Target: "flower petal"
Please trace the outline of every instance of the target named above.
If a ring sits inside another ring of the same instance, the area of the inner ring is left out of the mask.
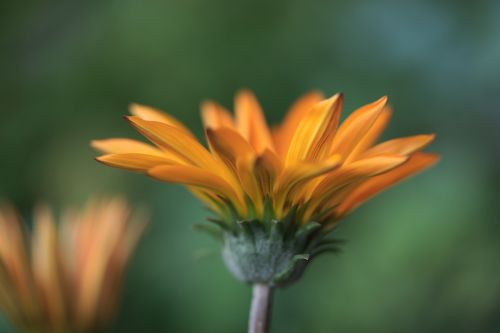
[[[386,172],[402,164],[408,159],[406,156],[394,155],[383,155],[364,159],[342,166],[342,167],[326,176],[316,188],[314,192],[314,196],[324,197],[328,197],[339,188],[349,183],[358,181],[367,177],[371,177],[378,174]]]
[[[158,146],[189,164],[205,168],[214,171],[218,168],[218,165],[214,159],[204,147],[194,138],[186,134],[182,129],[159,122],[153,121],[147,121],[135,116],[127,117],[127,118],[134,127],[142,134]]]
[[[241,158],[248,155],[255,155],[255,151],[251,145],[237,132],[228,128],[220,128],[218,129],[207,129],[206,132],[207,140],[209,144],[211,151],[219,158],[236,174],[236,161],[239,157]]]
[[[270,195],[281,169],[281,162],[274,152],[266,150],[258,156],[250,154],[237,159],[237,171],[241,185],[254,204],[254,206],[258,214],[262,213],[263,209],[263,201],[264,197]]]
[[[396,168],[386,173],[369,179],[356,188],[339,206],[336,210],[336,216],[340,217],[348,213],[361,204],[385,189],[435,164],[440,158],[438,155],[429,153],[414,153],[407,162]]]
[[[373,124],[370,128],[359,141],[357,145],[352,150],[348,157],[346,159],[345,164],[355,160],[377,141],[383,132],[386,128],[392,116],[392,109],[386,105]]]
[[[198,187],[212,192],[219,195],[228,200],[232,201],[241,213],[245,211],[243,198],[237,189],[233,188],[230,184],[216,174],[205,169],[192,166],[174,165],[164,165],[162,166],[158,166],[148,170],[148,174],[154,178],[162,181]]]
[[[290,143],[299,124],[302,120],[313,108],[317,103],[321,102],[324,98],[323,94],[316,91],[312,91],[299,98],[291,107],[282,124],[273,129],[272,133],[274,144],[278,153],[282,156],[285,156],[289,148]]]
[[[223,127],[235,129],[234,121],[232,116],[225,108],[218,104],[214,102],[210,101],[204,101],[201,106],[201,112],[203,123],[205,128],[217,129]]]
[[[235,102],[236,123],[237,127],[244,138],[255,148],[257,152],[261,152],[267,149],[275,151],[271,136],[271,135],[261,108],[254,94],[247,90],[242,90],[236,95]]]
[[[114,139],[95,140],[91,141],[91,146],[96,149],[104,153],[111,154],[135,153],[158,156],[164,156],[165,154],[159,149],[155,147],[145,143],[135,140],[123,138],[112,138]]]
[[[28,254],[26,250],[26,237],[18,215],[10,205],[0,204],[0,264],[7,280],[10,281],[11,289],[11,294],[16,300],[16,306],[21,313],[36,316],[40,310],[34,287],[34,282],[32,277]]]
[[[147,121],[154,121],[163,123],[177,128],[183,131],[190,136],[194,138],[194,136],[189,129],[185,127],[182,123],[175,118],[155,108],[139,104],[132,103],[129,108],[131,114],[140,118]]]
[[[59,253],[58,237],[52,214],[47,206],[39,206],[35,213],[35,220],[32,246],[33,272],[36,284],[45,305],[46,312],[53,327],[57,331],[65,327],[67,315],[65,302],[62,289],[63,281],[62,282],[61,260]]]
[[[340,154],[345,160],[372,126],[383,110],[387,101],[387,97],[383,97],[378,100],[370,104],[363,106],[351,114],[341,125],[335,137],[331,150],[332,154]]]
[[[433,133],[428,135],[417,135],[409,137],[393,139],[379,144],[366,151],[366,156],[374,156],[380,154],[389,154],[408,155],[420,150],[421,150],[431,143],[434,140],[435,136]]]
[[[142,154],[134,153],[127,153],[123,154],[109,154],[101,156],[96,158],[96,160],[106,165],[118,168],[134,171],[138,171],[143,172],[149,169],[159,165],[172,164],[176,164],[177,162],[173,160],[163,157],[151,155]]]
[[[310,162],[318,161],[326,157],[330,152],[338,123],[342,107],[342,94],[337,94],[328,99],[316,104],[313,108],[302,120],[298,126],[296,131],[291,141],[286,158],[285,165],[290,165],[301,161]]]
[[[341,158],[337,155],[335,155],[326,160],[318,163],[310,163],[304,162],[295,164],[290,167],[285,168],[278,178],[273,190],[275,199],[275,208],[278,213],[282,210],[287,198],[293,198],[298,197],[302,190],[299,190],[302,185],[307,184],[308,181],[332,171],[340,165]],[[293,191],[299,191],[296,193]]]

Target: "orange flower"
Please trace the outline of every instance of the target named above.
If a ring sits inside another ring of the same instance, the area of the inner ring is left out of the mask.
[[[272,129],[268,127],[260,105],[252,93],[245,90],[238,93],[235,99],[235,117],[215,102],[202,103],[202,113],[208,149],[198,142],[192,133],[174,118],[153,108],[135,104],[130,107],[132,115],[126,118],[132,126],[155,145],[151,145],[128,139],[95,140],[92,146],[106,154],[96,159],[106,165],[145,173],[162,181],[184,184],[199,198],[228,223],[234,222],[234,214],[239,219],[264,219],[270,216],[279,220],[293,211],[295,224],[304,224],[310,221],[320,222],[326,230],[332,228],[340,218],[385,188],[434,164],[438,159],[438,155],[419,152],[434,139],[434,134],[418,135],[376,143],[392,115],[385,96],[356,110],[339,126],[343,98],[339,93],[325,100],[318,92],[311,92],[294,103],[282,124]]]
[[[105,326],[114,314],[117,305],[124,268],[142,233],[145,223],[141,221],[134,223],[127,223],[131,213],[123,200],[116,199],[107,201],[90,201],[83,211],[67,210],[57,228],[53,216],[48,207],[42,206],[36,210],[34,218],[34,229],[30,240],[13,208],[7,205],[0,206],[0,308],[17,328],[24,332],[66,333],[73,332],[93,332]]]

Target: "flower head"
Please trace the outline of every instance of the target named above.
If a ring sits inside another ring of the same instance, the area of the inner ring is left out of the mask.
[[[284,258],[268,258],[269,261],[277,260],[283,266],[268,275],[275,277],[277,271],[285,271],[294,256],[303,251],[311,253],[311,247],[318,248],[311,240],[319,231],[322,235],[335,226],[342,217],[382,190],[436,162],[437,155],[419,152],[435,138],[433,134],[412,136],[377,143],[392,114],[383,97],[356,110],[339,126],[343,98],[340,93],[326,99],[317,92],[307,94],[294,103],[282,123],[270,130],[258,101],[251,92],[245,90],[238,93],[235,99],[235,117],[220,105],[210,101],[202,104],[202,113],[208,149],[198,142],[194,135],[176,119],[155,109],[135,104],[130,107],[132,115],[126,118],[136,130],[146,137],[153,145],[129,139],[113,139],[93,141],[92,145],[106,154],[96,159],[106,165],[145,173],[162,181],[184,184],[220,217],[217,223],[234,235],[244,235],[239,231],[251,229],[252,238],[255,246],[259,226],[265,226],[272,221],[280,222],[280,237],[290,233],[290,228],[297,241],[301,229],[305,242],[294,241]],[[226,245],[232,254],[241,250],[240,258],[259,250],[252,248],[236,250],[226,238]],[[256,225],[249,228],[235,227],[238,221],[258,221]],[[237,267],[235,274],[248,277],[245,267]],[[267,280],[261,276],[241,279],[254,281]],[[271,237],[272,232],[268,230],[262,237]],[[245,243],[240,239],[236,239],[235,244]]]
[[[11,322],[23,332],[53,332],[58,333],[81,332],[93,332],[103,328],[110,320],[116,310],[124,268],[142,233],[145,224],[141,221],[129,224],[130,212],[123,200],[115,199],[107,201],[90,201],[82,211],[67,210],[63,215],[59,225],[55,224],[53,214],[47,206],[40,206],[35,211],[33,232],[28,234],[23,227],[19,217],[10,205],[0,205],[0,308]]]
[[[251,91],[241,91],[235,98],[235,118],[221,106],[213,102],[202,103],[202,115],[209,149],[199,143],[191,132],[171,116],[149,107],[133,104],[131,108],[132,116],[126,117],[133,127],[154,144],[150,145],[130,139],[93,140],[92,145],[107,154],[96,158],[102,163],[119,168],[143,172],[159,180],[186,185],[214,211],[225,218],[232,209],[240,220],[250,217],[261,218],[268,212],[280,219],[297,207],[295,222],[302,223],[313,220],[326,224],[333,224],[354,208],[390,185],[431,165],[437,160],[437,155],[419,152],[434,139],[434,134],[413,136],[376,143],[387,124],[392,113],[384,97],[353,112],[342,124],[338,127],[342,106],[342,95],[338,94],[326,99],[316,92],[305,95],[293,105],[282,124],[272,129],[268,127],[260,106]]]

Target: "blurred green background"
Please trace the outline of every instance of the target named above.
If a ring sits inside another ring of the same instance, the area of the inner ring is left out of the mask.
[[[198,106],[203,99],[212,98],[231,108],[234,91],[244,86],[256,91],[271,124],[280,120],[293,100],[306,91],[317,88],[328,94],[345,92],[345,114],[387,93],[396,112],[386,137],[436,132],[439,138],[429,149],[444,156],[439,165],[372,200],[345,220],[337,236],[348,240],[341,255],[323,257],[313,264],[300,283],[277,293],[273,321],[274,333],[387,332],[500,332],[500,130],[500,1],[304,1],[294,0],[254,1],[190,0],[176,1],[2,1],[0,5],[0,196],[14,202],[27,217],[33,205],[42,198],[57,207],[84,201],[89,195],[123,193],[135,203],[148,204],[154,221],[130,265],[120,311],[112,332],[245,332],[250,289],[233,279],[222,264],[215,241],[190,229],[193,223],[203,221],[207,212],[181,187],[158,183],[149,178],[98,165],[88,144],[92,138],[139,137],[121,118],[131,101],[163,108],[183,121],[202,137]],[[0,320],[0,331],[10,332],[6,322]]]

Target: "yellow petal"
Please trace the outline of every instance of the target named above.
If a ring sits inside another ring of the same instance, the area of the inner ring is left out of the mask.
[[[242,196],[237,189],[233,188],[230,184],[216,174],[205,169],[189,166],[174,165],[170,166],[158,166],[147,171],[149,175],[159,180],[174,183],[198,187],[210,191],[223,197],[228,200],[232,201],[242,214],[244,211],[244,201]]]
[[[256,98],[253,93],[247,90],[242,90],[236,95],[235,102],[236,123],[239,130],[242,135],[259,153],[267,149],[275,151],[271,136],[271,135],[261,108]]]
[[[424,148],[428,145],[434,140],[435,136],[433,133],[428,135],[417,135],[409,137],[395,139],[383,142],[366,151],[366,156],[374,156],[380,154],[389,154],[408,155],[420,150]]]
[[[349,195],[339,206],[336,210],[336,216],[340,217],[346,214],[367,200],[391,186],[435,164],[439,160],[439,156],[435,154],[425,153],[414,153],[407,162],[396,168],[386,173],[369,179],[363,183],[352,192]]]
[[[329,99],[316,104],[313,108],[302,120],[298,126],[290,144],[285,163],[287,166],[302,161],[311,162],[318,161],[326,157],[330,152],[341,112],[342,104],[342,94],[337,94]]]
[[[341,125],[335,137],[331,150],[332,153],[341,155],[344,159],[348,157],[351,152],[372,126],[383,110],[387,100],[387,97],[383,97],[378,100],[370,104],[363,106],[351,114]]]
[[[163,123],[177,128],[181,130],[186,134],[192,137],[194,137],[188,128],[187,128],[179,121],[175,118],[155,108],[138,104],[132,103],[129,108],[131,114],[140,118],[147,121],[154,121]]]
[[[95,140],[91,141],[91,146],[96,149],[104,153],[111,154],[134,153],[150,155],[159,156],[163,156],[165,155],[161,150],[150,145],[142,142],[130,139],[122,138],[112,138],[114,139]]]
[[[220,105],[211,101],[207,101],[202,103],[201,108],[201,112],[203,123],[205,128],[217,129],[223,127],[235,129],[235,125],[232,117],[230,113]]]
[[[154,143],[166,151],[181,159],[186,163],[205,168],[215,171],[218,166],[214,159],[206,149],[195,139],[188,135],[182,130],[176,127],[154,121],[146,121],[137,117],[132,116],[127,118],[138,131]]]
[[[306,94],[300,98],[292,105],[283,122],[282,125],[275,128],[272,133],[274,144],[278,153],[282,156],[285,156],[288,150],[290,143],[299,124],[302,120],[313,108],[319,102],[324,99],[323,94],[317,91],[313,91]]]
[[[176,164],[176,161],[163,157],[134,153],[125,153],[123,154],[110,154],[101,156],[96,158],[96,160],[106,165],[123,169],[134,171],[138,171],[143,172],[149,169],[159,165],[172,164]]]

